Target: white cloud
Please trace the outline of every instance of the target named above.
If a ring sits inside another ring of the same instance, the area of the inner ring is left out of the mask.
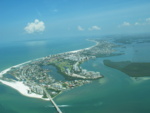
[[[79,26],[76,28],[80,31],[84,31],[84,28],[80,26]]]
[[[101,28],[97,26],[93,26],[89,28],[90,31],[97,30],[101,30]]]
[[[123,22],[122,26],[130,26],[132,25],[128,22]]]
[[[144,21],[140,22],[136,22],[135,25],[149,25],[150,23],[150,18],[146,18]]]
[[[128,27],[132,25],[128,22],[123,22],[122,24],[118,26],[119,28],[124,27]],[[137,24],[136,22],[135,24]]]
[[[150,18],[147,18],[146,21],[149,22],[150,22]]]
[[[147,17],[146,22],[150,23],[150,18],[148,18]]]
[[[134,25],[138,26],[136,25],[142,25],[138,22],[134,22],[136,23]]]
[[[117,27],[122,27],[135,26],[143,26],[150,25],[150,18],[147,18],[141,21],[137,21],[132,24],[128,22],[124,22],[120,25]]]
[[[39,21],[38,19],[35,19],[34,22],[28,23],[26,27],[24,29],[26,32],[30,34],[36,32],[41,32],[45,30],[45,26],[43,21]]]

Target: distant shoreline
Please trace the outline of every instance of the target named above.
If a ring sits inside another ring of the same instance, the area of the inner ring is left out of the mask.
[[[149,67],[150,69],[150,63],[146,62],[148,63],[140,62],[136,62],[126,61],[114,62],[110,60],[104,60],[103,63],[104,61],[104,65],[105,65],[112,68],[116,69],[128,75],[128,76],[135,77],[146,77],[150,76],[150,72]]]
[[[88,50],[98,45],[98,42],[96,41],[87,39],[87,41],[91,41],[97,43],[95,45],[82,49],[70,51],[68,52],[64,52],[67,53],[74,53],[79,52],[84,50]]]

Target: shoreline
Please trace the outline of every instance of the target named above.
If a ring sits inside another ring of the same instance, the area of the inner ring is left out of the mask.
[[[48,99],[41,98],[43,97],[43,95],[39,95],[34,93],[29,94],[28,91],[29,90],[31,89],[27,86],[23,84],[23,82],[16,81],[12,82],[4,81],[5,80],[0,80],[1,83],[12,88],[16,90],[21,94],[24,96],[33,98],[37,98],[45,100],[50,100]]]
[[[76,53],[84,50],[88,50],[98,45],[98,42],[94,40],[92,40],[86,39],[89,41],[95,42],[96,44],[92,46],[85,48],[77,50],[70,51],[68,52],[64,52],[67,53]]]
[[[7,73],[10,69],[11,71],[11,68],[16,68],[20,66],[31,62],[31,60],[20,64],[19,64],[12,66],[0,72],[0,78],[4,77],[3,76],[3,74]]]
[[[32,62],[33,60],[29,60],[29,61],[19,64],[12,66],[0,72],[0,81],[1,83],[10,87],[16,90],[21,94],[25,96],[33,98],[37,98],[45,100],[49,100],[50,99],[45,99],[41,97],[44,95],[39,95],[34,93],[28,94],[28,90],[31,89],[29,87],[23,84],[23,82],[16,81],[12,82],[10,82],[2,80],[1,79],[5,73],[6,73],[14,67],[15,68],[28,63]],[[66,53],[76,53],[84,50],[88,50],[94,47],[98,44],[98,42],[93,40],[88,40],[87,38],[88,41],[92,41],[96,43],[96,44],[90,47],[82,49],[70,51],[68,52],[63,52]],[[46,57],[41,57],[43,58],[38,58],[34,60],[37,60],[44,58]],[[57,54],[61,54],[63,53],[59,53]]]

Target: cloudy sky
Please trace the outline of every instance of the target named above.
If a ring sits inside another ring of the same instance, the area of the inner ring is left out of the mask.
[[[61,38],[69,37],[90,36],[96,36],[114,34],[120,34],[143,33],[150,33],[150,0],[0,0],[0,37],[1,41],[18,40],[32,39],[37,38],[37,39],[42,38],[52,38],[56,37]]]

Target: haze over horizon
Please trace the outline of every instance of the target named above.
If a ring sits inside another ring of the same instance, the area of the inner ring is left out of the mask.
[[[38,39],[47,38],[51,39],[55,37],[59,38],[68,37],[91,36],[95,36],[111,34],[125,34],[148,33],[150,28],[150,16],[149,12],[150,8],[150,0],[125,0],[127,1],[121,0],[106,0],[108,1],[102,0],[64,0],[32,0],[28,1],[22,0],[23,1],[15,0],[12,1],[8,0],[0,0],[0,11],[1,15],[0,22],[1,26],[0,29],[0,33],[1,41],[19,40],[32,39]]]

